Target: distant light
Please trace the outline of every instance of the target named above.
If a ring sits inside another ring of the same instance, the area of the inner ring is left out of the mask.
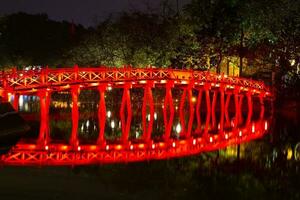
[[[87,129],[88,128],[90,124],[89,120],[87,120],[86,125]]]
[[[193,139],[193,145],[196,145],[196,139]]]
[[[225,137],[226,141],[228,138],[228,134],[226,132]]]
[[[192,97],[191,99],[194,104],[197,100],[196,97]]]
[[[152,149],[155,149],[155,144],[152,144]]]
[[[105,149],[108,151],[109,149],[109,144],[108,146],[107,144]]]
[[[242,135],[242,131],[240,129],[239,134],[240,138]]]
[[[110,87],[109,85],[107,88],[108,91],[111,91],[112,89],[111,85]]]
[[[47,144],[45,147],[45,150],[48,150],[49,148],[49,146]]]
[[[133,145],[130,145],[130,150],[133,150]]]
[[[211,136],[209,139],[209,142],[213,143],[211,142],[213,142],[213,138]]]
[[[176,132],[179,134],[181,131],[181,126],[179,122],[176,127]]]
[[[78,151],[81,151],[81,147],[79,145],[77,148]]]
[[[174,148],[176,147],[176,143],[174,141],[172,144],[173,149]]]
[[[154,116],[154,120],[158,119],[157,118],[157,113],[155,111]]]
[[[113,119],[111,122],[111,128],[114,129],[115,127],[115,123]]]
[[[135,133],[136,138],[140,137],[139,136],[139,132],[137,130]]]
[[[290,60],[291,67],[292,66],[294,66],[296,62],[296,61],[297,60],[294,59]]]
[[[182,82],[181,80],[181,84],[187,84],[188,82],[183,80]]]
[[[19,100],[18,104],[19,102],[19,107],[22,108],[24,104],[24,98],[23,100],[24,96],[22,95],[20,95],[19,98]]]
[[[112,111],[107,111],[107,117],[110,118],[112,113],[110,112]]]
[[[266,120],[264,124],[264,129],[267,130],[268,128],[268,122]]]
[[[151,117],[150,114],[147,115],[147,119],[149,122]]]
[[[252,133],[256,132],[255,131],[255,126],[256,125],[252,124]]]

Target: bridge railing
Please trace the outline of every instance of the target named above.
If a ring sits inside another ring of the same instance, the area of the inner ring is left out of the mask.
[[[268,92],[269,88],[262,82],[238,77],[231,77],[224,75],[203,71],[183,70],[163,68],[134,68],[130,67],[118,68],[110,68],[101,66],[97,68],[83,68],[76,66],[72,68],[62,68],[56,69],[44,68],[40,70],[24,70],[18,71],[14,69],[9,71],[3,72],[0,75],[0,87],[7,88],[7,89],[12,88],[15,90],[29,89],[54,85],[61,85],[81,83],[104,82],[117,82],[128,81],[151,80],[156,80],[156,81],[169,79],[176,80],[190,80],[208,82],[215,84],[223,83],[234,86],[247,87],[263,91]]]

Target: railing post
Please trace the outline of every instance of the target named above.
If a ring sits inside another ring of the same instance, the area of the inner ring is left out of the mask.
[[[72,129],[70,141],[71,147],[72,145],[75,149],[79,144],[78,137],[78,125],[79,117],[78,104],[79,86],[77,85],[75,85],[71,87],[72,105]]]

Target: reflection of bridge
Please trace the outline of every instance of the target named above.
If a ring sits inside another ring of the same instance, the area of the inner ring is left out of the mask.
[[[36,142],[32,143],[19,142],[8,154],[4,155],[1,159],[4,164],[44,165],[69,165],[114,162],[126,162],[184,156],[225,147],[231,144],[236,144],[262,136],[268,128],[268,122],[263,120],[264,114],[264,102],[272,97],[269,90],[263,83],[246,79],[237,78],[197,71],[147,68],[143,69],[131,68],[79,68],[75,66],[74,68],[56,69],[44,69],[40,71],[12,71],[1,74],[1,83],[0,94],[7,101],[12,95],[14,108],[18,110],[18,98],[20,94],[38,95],[40,99],[40,118],[41,122],[39,136]],[[73,104],[72,109],[72,127],[70,140],[68,144],[57,144],[51,143],[49,124],[49,108],[52,91],[70,90]],[[79,119],[78,102],[79,91],[86,88],[97,88],[100,95],[98,110],[99,132],[98,138],[93,145],[81,145],[78,136],[78,123]],[[120,115],[122,134],[118,143],[111,144],[105,139],[106,112],[105,91],[114,88],[123,88],[123,95],[121,99]],[[129,136],[132,116],[130,88],[143,88],[144,94],[142,105],[142,117],[143,139],[139,141],[130,141]],[[162,88],[165,92],[165,98],[163,104],[164,131],[163,136],[160,140],[152,140],[152,129],[154,118],[154,102],[152,92],[152,88]],[[178,88],[182,90],[181,99],[179,105],[179,116],[181,127],[179,139],[173,139],[171,135],[175,114],[172,93],[172,88]],[[253,101],[256,97],[260,101],[259,121],[252,121],[253,109]],[[247,119],[242,127],[242,111],[243,97],[247,98]],[[235,116],[233,121],[229,120],[228,107],[233,100]],[[205,120],[201,119],[201,106],[205,101],[206,115]],[[221,112],[216,121],[216,110],[217,106]],[[217,131],[212,131],[212,127],[217,127]],[[198,98],[192,98],[195,93]]]

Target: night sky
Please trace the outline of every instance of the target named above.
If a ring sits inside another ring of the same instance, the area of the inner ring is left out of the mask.
[[[93,26],[99,21],[107,17],[111,14],[115,15],[122,11],[139,10],[143,11],[147,10],[147,4],[153,9],[158,9],[161,0],[93,0],[0,0],[0,15],[13,13],[18,12],[24,12],[32,14],[44,13],[48,14],[49,18],[59,21],[63,20],[70,21],[81,24],[85,26]],[[179,8],[180,7],[191,0],[178,0],[179,4]],[[176,7],[176,0],[169,0],[175,9]]]

